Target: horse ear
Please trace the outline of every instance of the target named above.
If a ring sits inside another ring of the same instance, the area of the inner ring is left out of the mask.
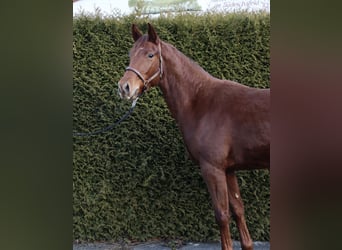
[[[135,24],[132,24],[132,36],[135,42],[136,41],[142,36],[142,33],[141,32]]]
[[[157,44],[159,43],[159,38],[156,32],[153,27],[149,22],[148,24],[148,39],[149,41],[154,43]]]

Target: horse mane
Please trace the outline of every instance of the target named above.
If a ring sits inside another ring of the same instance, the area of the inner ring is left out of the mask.
[[[182,67],[183,69],[188,68],[188,66],[198,73],[202,73],[204,75],[202,76],[211,77],[215,78],[213,76],[203,69],[203,67],[198,64],[198,63],[188,56],[183,53],[174,46],[168,42],[162,41],[162,51],[166,50],[170,50],[168,52],[172,54],[178,56],[176,57],[180,60],[179,62],[182,66],[186,66],[187,67]]]

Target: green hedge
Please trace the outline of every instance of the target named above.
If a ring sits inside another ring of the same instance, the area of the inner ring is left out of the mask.
[[[199,241],[218,240],[219,235],[208,193],[197,166],[189,160],[178,129],[167,108],[159,89],[155,88],[144,95],[139,101],[136,108],[131,116],[110,132],[93,137],[73,139],[73,226],[74,240],[89,241],[143,241],[153,239],[175,239]],[[255,87],[269,87],[270,75],[269,66],[270,14],[208,14],[201,16],[185,14],[174,17],[161,17],[149,20],[145,18],[137,19],[133,16],[104,19],[97,17],[81,16],[73,20],[73,56],[74,60],[73,113],[74,131],[92,131],[104,127],[120,118],[129,108],[131,104],[119,99],[117,92],[117,83],[128,64],[128,52],[133,43],[130,32],[131,22],[137,23],[142,30],[146,31],[146,22],[152,22],[160,37],[174,46],[197,62],[206,70],[214,76],[237,81]],[[269,171],[238,171],[239,182],[246,209],[247,223],[254,240],[269,240],[270,225],[269,220],[270,214]],[[237,229],[232,222],[232,236],[238,240]]]

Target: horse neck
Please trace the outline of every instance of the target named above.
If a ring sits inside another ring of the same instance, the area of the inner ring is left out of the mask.
[[[198,65],[179,51],[174,47],[166,42],[162,42],[163,72],[163,77],[159,85],[163,93],[166,102],[172,114],[176,120],[181,119],[182,115],[191,109],[193,102],[200,91],[213,77]]]

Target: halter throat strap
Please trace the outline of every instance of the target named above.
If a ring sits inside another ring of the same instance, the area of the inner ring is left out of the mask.
[[[159,66],[158,71],[153,74],[150,78],[146,79],[143,76],[138,70],[130,66],[126,67],[126,71],[131,71],[135,73],[142,81],[144,85],[144,89],[147,89],[149,83],[159,75],[160,79],[162,78],[163,72],[163,60],[161,52],[161,47],[160,42],[158,46],[159,50]]]

